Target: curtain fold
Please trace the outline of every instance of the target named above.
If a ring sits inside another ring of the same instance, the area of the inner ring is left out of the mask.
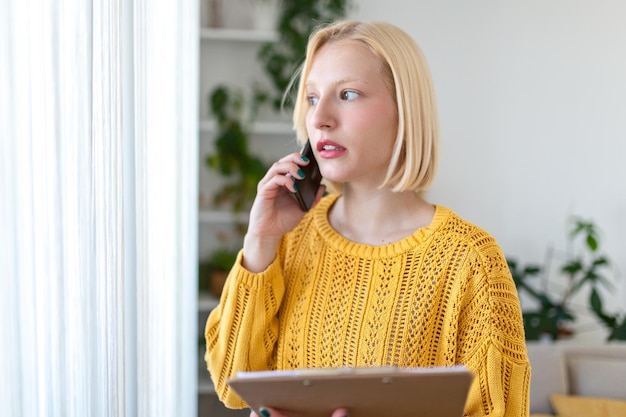
[[[197,129],[197,76],[192,77],[188,74],[197,74],[198,37],[197,2],[162,2],[157,5],[148,0],[135,0],[135,87],[138,97],[135,108],[137,167],[137,247],[142,249],[137,253],[138,339],[138,409],[140,415],[197,415],[196,408],[176,409],[177,404],[189,404],[185,399],[197,393],[197,365],[182,367],[180,363],[190,363],[190,357],[197,355],[197,281],[188,279],[197,275],[197,262],[188,262],[191,253],[197,259],[197,183],[198,162]],[[163,341],[186,340],[192,334],[194,343],[181,347]],[[166,24],[171,18],[183,23],[177,26]],[[193,381],[193,385],[175,384],[179,380]],[[194,291],[179,291],[194,285]],[[176,239],[180,235],[189,236],[189,239]],[[178,294],[175,304],[173,294]]]
[[[197,1],[159,2],[108,0],[0,0],[0,169],[0,335],[0,416],[163,416],[196,414],[196,384],[197,146]]]

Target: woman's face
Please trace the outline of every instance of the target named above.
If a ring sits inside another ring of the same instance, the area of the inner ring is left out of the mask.
[[[307,98],[309,103],[306,118],[307,130],[323,176],[334,182],[360,184],[376,188],[384,179],[392,152],[398,126],[397,107],[380,71],[380,62],[376,55],[362,43],[355,41],[337,41],[323,46],[315,55],[305,84]]]

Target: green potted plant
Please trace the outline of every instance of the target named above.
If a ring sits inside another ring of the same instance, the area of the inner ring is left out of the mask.
[[[225,86],[218,86],[213,91],[210,98],[210,108],[217,124],[217,131],[215,141],[215,152],[208,155],[205,159],[208,167],[218,172],[226,181],[213,196],[213,202],[217,205],[227,205],[235,214],[246,208],[254,198],[258,181],[263,177],[268,167],[259,157],[251,153],[248,146],[250,130],[260,104],[266,101],[267,94],[255,89],[246,109],[246,101],[242,92],[233,90]],[[243,114],[247,110],[247,119]]]
[[[536,264],[521,265],[513,258],[507,259],[516,287],[520,293],[525,293],[536,302],[537,307],[523,311],[524,326],[527,340],[539,340],[545,337],[555,340],[570,336],[572,332],[570,325],[578,318],[572,307],[572,299],[582,289],[588,286],[589,292],[588,304],[591,311],[609,330],[609,340],[617,339],[626,340],[626,319],[621,315],[611,315],[604,311],[600,287],[611,288],[612,284],[608,276],[610,260],[599,251],[599,230],[593,222],[575,218],[572,223],[568,238],[570,248],[558,270],[564,284],[560,287],[550,282],[548,274],[553,256],[549,256],[546,268]],[[532,280],[537,277],[541,279],[540,286]]]
[[[615,340],[626,341],[626,314],[622,313],[616,313],[612,314],[605,311],[604,308],[602,299],[597,292],[592,292],[590,299],[590,307],[597,317],[607,328],[609,332],[607,339],[609,341]]]
[[[207,156],[205,161],[208,167],[220,174],[224,182],[213,195],[213,205],[220,207],[227,207],[234,214],[234,227],[235,242],[224,242],[204,261],[200,265],[200,291],[209,291],[219,297],[228,272],[235,261],[238,249],[234,249],[245,232],[246,224],[238,214],[247,209],[255,197],[257,184],[264,175],[268,167],[261,158],[251,153],[248,146],[251,129],[259,105],[266,101],[266,94],[255,89],[251,97],[246,98],[242,91],[220,85],[213,90],[210,97],[210,108],[216,122],[215,150]]]

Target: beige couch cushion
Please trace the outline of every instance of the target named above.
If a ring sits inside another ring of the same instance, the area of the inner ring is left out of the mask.
[[[603,357],[598,357],[587,355],[572,355],[568,357],[567,364],[569,379],[569,390],[571,394],[585,396],[618,399],[626,399],[626,357],[619,358]]]
[[[530,414],[541,413],[550,414],[553,412],[550,401],[551,394],[567,394],[566,372],[562,354],[559,348],[552,344],[546,344],[530,343],[526,345],[531,368],[530,399]]]

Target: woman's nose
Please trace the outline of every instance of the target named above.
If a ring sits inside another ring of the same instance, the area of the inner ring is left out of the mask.
[[[331,100],[324,98],[320,98],[316,104],[316,105],[311,108],[311,123],[314,128],[319,129],[328,129],[332,128],[336,126],[336,110],[334,105]]]

